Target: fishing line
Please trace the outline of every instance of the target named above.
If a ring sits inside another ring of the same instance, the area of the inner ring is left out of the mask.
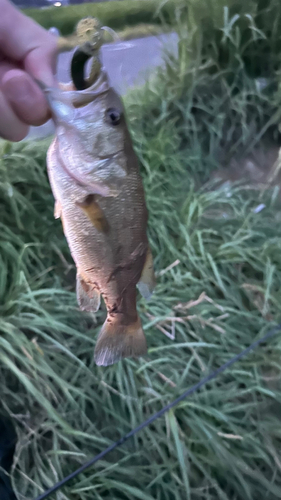
[[[80,467],[75,471],[57,483],[52,487],[36,498],[35,500],[44,500],[60,489],[78,475],[93,465],[104,457],[110,452],[124,443],[130,438],[149,425],[187,397],[189,396],[215,378],[224,371],[249,353],[262,343],[267,341],[270,338],[274,336],[277,332],[281,330],[281,323],[272,329],[260,339],[257,340],[248,347],[233,357],[228,361],[212,372],[186,391],[172,402],[168,404],[117,441],[104,450]]]
[[[111,28],[106,26],[102,26],[104,27],[101,27],[101,30],[108,32],[112,37],[113,40],[119,42],[121,41],[121,39],[119,35]]]

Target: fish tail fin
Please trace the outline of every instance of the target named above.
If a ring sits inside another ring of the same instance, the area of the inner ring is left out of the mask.
[[[124,316],[121,314],[113,317],[108,316],[102,328],[97,341],[94,357],[95,361],[98,366],[107,366],[115,363],[126,357],[139,357],[147,353],[147,347],[146,340],[139,316],[135,322],[128,324],[124,324]]]

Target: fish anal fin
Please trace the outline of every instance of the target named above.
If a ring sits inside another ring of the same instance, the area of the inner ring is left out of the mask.
[[[76,291],[77,299],[80,309],[84,311],[91,312],[97,312],[100,306],[100,292],[90,283],[85,282],[81,276],[77,275],[76,280]]]
[[[96,200],[94,194],[90,194],[81,202],[76,200],[76,205],[81,208],[96,229],[100,232],[106,233],[109,229],[109,225],[105,216],[102,210]]]
[[[150,248],[147,251],[147,253],[145,263],[142,272],[141,277],[137,286],[142,296],[147,300],[150,298],[156,285],[156,280],[153,267],[153,259],[152,254]]]
[[[137,319],[134,323],[128,325],[121,320],[124,319],[123,314],[118,314],[114,316],[109,316],[105,322],[99,335],[95,349],[94,359],[98,366],[106,366],[114,364],[124,358],[132,357],[136,358],[145,355],[147,352],[147,346],[145,337],[139,317]]]

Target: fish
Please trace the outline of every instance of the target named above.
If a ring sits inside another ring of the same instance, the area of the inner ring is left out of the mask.
[[[127,125],[124,107],[121,98],[109,84],[107,74],[102,71],[96,81],[84,90],[77,90],[72,83],[61,85],[57,88],[44,88],[56,129],[55,137],[47,153],[47,169],[50,183],[55,200],[54,216],[61,219],[63,230],[77,271],[76,282],[77,301],[81,310],[93,313],[99,311],[101,296],[107,308],[107,317],[101,329],[95,346],[94,359],[98,366],[110,366],[124,358],[144,356],[147,352],[147,345],[137,307],[137,287],[143,297],[148,300],[153,292],[156,283],[153,265],[153,259],[147,235],[148,214],[138,160]]]

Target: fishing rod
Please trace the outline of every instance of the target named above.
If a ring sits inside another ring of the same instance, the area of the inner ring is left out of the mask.
[[[42,494],[33,500],[45,500],[87,469],[103,458],[109,453],[118,447],[122,445],[129,439],[152,423],[193,393],[197,391],[226,370],[261,344],[267,341],[281,330],[281,323],[280,323],[261,338],[255,341],[249,346],[233,357],[228,361],[212,372],[190,388],[170,403],[165,406],[160,410],[132,430],[117,441],[91,459],[76,470],[64,478]]]

